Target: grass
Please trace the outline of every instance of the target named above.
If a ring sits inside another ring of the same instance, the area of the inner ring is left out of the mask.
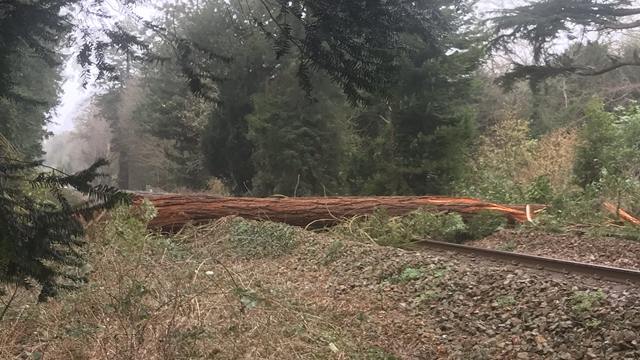
[[[324,264],[328,265],[339,259],[341,250],[344,246],[344,241],[340,239],[337,239],[332,242],[329,247],[327,251]]]
[[[508,241],[503,243],[502,243],[496,247],[497,250],[510,252],[516,249],[519,244],[518,242],[512,241]]]
[[[408,282],[420,279],[423,275],[425,270],[422,268],[418,269],[408,268],[404,270],[404,271],[400,276],[400,282],[404,284],[408,283]]]
[[[284,256],[298,247],[302,230],[275,223],[261,223],[239,219],[224,219],[206,226],[189,228],[172,237],[147,233],[140,218],[136,218],[128,211],[119,211],[105,224],[92,224],[83,253],[90,264],[90,282],[78,291],[63,294],[45,304],[34,306],[37,292],[18,290],[14,303],[0,322],[0,359],[13,359],[19,354],[25,358],[73,359],[77,360],[100,359],[236,359],[240,358],[319,359],[353,356],[363,359],[394,359],[394,357],[370,357],[369,345],[353,339],[352,331],[335,325],[306,301],[291,295],[297,288],[291,282],[280,282],[275,274],[281,266],[278,261],[263,261]],[[328,246],[330,256],[339,254],[341,246]]]

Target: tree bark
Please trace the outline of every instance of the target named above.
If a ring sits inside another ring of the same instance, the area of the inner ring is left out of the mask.
[[[348,197],[262,198],[235,198],[200,195],[156,194],[137,194],[136,202],[140,202],[144,196],[157,208],[158,215],[150,222],[149,227],[166,231],[176,230],[189,223],[200,224],[228,216],[238,216],[249,219],[274,221],[296,226],[331,226],[345,219],[372,213],[377,208],[384,208],[389,216],[401,216],[425,206],[432,207],[442,212],[456,212],[464,218],[470,218],[485,209],[501,212],[512,224],[528,221],[525,212],[504,206],[467,198],[457,198],[426,196],[404,197],[400,196],[384,197]]]

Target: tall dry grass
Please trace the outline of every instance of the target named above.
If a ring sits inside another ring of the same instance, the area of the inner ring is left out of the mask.
[[[508,119],[499,122],[491,127],[486,133],[479,138],[478,145],[469,163],[472,170],[472,177],[468,182],[476,192],[469,194],[498,201],[523,201],[526,186],[535,178],[546,174],[556,194],[567,192],[575,188],[573,184],[572,171],[574,159],[574,149],[579,141],[578,135],[575,131],[562,127],[544,135],[539,139],[531,139],[529,133],[529,123],[522,120]]]
[[[149,234],[133,219],[116,216],[104,225],[91,225],[84,254],[91,265],[83,270],[90,272],[90,282],[80,291],[63,294],[47,303],[35,305],[35,292],[19,291],[14,304],[0,322],[0,359],[159,359],[294,359],[345,358],[345,349],[357,349],[360,343],[347,341],[341,334],[342,330],[320,315],[308,304],[290,295],[296,284],[279,283],[279,261],[253,259],[249,261],[230,248],[227,240],[234,230],[233,226],[251,226],[225,219],[208,226],[188,229],[172,237]]]
[[[577,132],[564,127],[561,127],[553,131],[544,135],[537,141],[533,147],[531,155],[522,171],[522,181],[529,182],[534,178],[545,173],[548,176],[550,183],[556,193],[564,193],[575,188],[573,181],[573,165],[575,157],[574,149],[580,142]]]

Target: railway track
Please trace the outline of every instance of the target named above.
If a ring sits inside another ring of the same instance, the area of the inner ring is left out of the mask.
[[[462,254],[466,254],[473,258],[480,257],[495,261],[501,261],[509,263],[513,265],[533,268],[539,270],[546,270],[566,274],[578,274],[600,280],[614,281],[620,283],[633,283],[640,284],[640,271],[572,261],[556,259],[532,255],[516,253],[449,243],[415,238],[411,242],[421,247],[438,250],[456,252]]]

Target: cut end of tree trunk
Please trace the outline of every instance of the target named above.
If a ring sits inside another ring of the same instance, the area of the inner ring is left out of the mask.
[[[633,224],[637,226],[640,226],[640,220],[639,220],[628,213],[624,210],[620,208],[618,208],[614,205],[609,203],[603,203],[604,207],[608,210],[615,215],[619,217],[620,220],[631,222]]]

